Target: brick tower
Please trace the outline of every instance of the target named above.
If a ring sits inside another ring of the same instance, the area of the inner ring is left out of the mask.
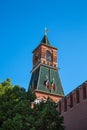
[[[58,70],[57,59],[57,50],[59,50],[55,47],[51,46],[51,45],[48,39],[46,34],[45,33],[40,43],[33,51],[33,65],[32,74],[29,86],[29,90],[30,89],[35,92],[37,99],[40,100],[44,99],[44,100],[48,98],[49,97],[55,101],[56,102],[58,102],[64,95],[63,89],[61,83],[59,76]]]

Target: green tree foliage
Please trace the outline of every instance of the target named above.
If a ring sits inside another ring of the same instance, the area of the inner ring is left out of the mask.
[[[31,108],[31,104],[36,98],[36,96],[30,91],[26,92],[26,90],[25,89],[18,86],[19,85],[13,86],[10,79],[5,79],[7,80],[2,83],[0,83],[0,130],[64,130],[63,123],[63,117],[61,117],[56,109],[56,104],[52,101],[49,99],[45,102],[42,101],[41,103],[37,104],[35,104],[34,108]]]
[[[36,120],[35,118],[36,122],[35,120],[35,126],[36,130],[64,130],[63,121],[63,117],[59,115],[59,113],[57,109],[56,110],[57,106],[56,103],[54,103],[49,97],[45,103],[44,101],[39,104],[35,105],[34,109],[34,113]]]

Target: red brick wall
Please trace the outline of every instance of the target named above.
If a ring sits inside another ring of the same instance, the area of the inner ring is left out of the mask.
[[[57,67],[57,49],[53,47],[42,44],[41,43],[39,47],[38,45],[38,49],[37,47],[36,49],[33,53],[33,67],[34,67],[40,62],[45,64],[50,65],[54,67]],[[46,61],[46,52],[49,51],[50,52],[52,57],[51,56],[52,60],[51,62]],[[39,59],[38,57],[39,55]]]
[[[64,117],[64,124],[66,128],[65,130],[87,130],[87,83],[83,83],[82,85],[77,88],[69,94],[63,99],[58,103],[62,105],[60,105],[58,107],[58,109]],[[73,105],[71,108],[70,103],[70,97],[72,93],[73,101]],[[67,103],[66,101],[67,109],[66,111],[64,111],[65,109],[64,110],[65,106],[65,102],[64,101],[66,97]],[[83,94],[84,90],[83,89],[84,87],[85,84],[86,96],[84,100],[84,92]],[[77,102],[77,99],[79,95],[79,99],[78,101],[80,102]],[[79,91],[79,94],[76,93],[78,93],[77,90]]]
[[[64,122],[66,129],[64,130],[87,130],[87,100],[84,100],[84,101],[78,104],[66,112],[62,113],[62,114],[64,117]]]
[[[55,102],[57,103],[59,100],[63,98],[63,96],[52,94],[44,92],[36,91],[35,90],[36,97],[39,98],[43,98],[47,99],[49,97]]]

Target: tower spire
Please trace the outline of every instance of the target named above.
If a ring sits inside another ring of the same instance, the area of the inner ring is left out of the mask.
[[[45,27],[44,35],[41,41],[41,43],[45,44],[49,46],[50,46],[50,43],[47,37],[47,34],[49,30]]]
[[[48,29],[45,28],[44,36],[43,37],[39,45],[33,52],[33,65],[32,74],[29,86],[29,89],[34,90],[35,93],[37,98],[42,98],[44,95],[46,99],[49,96],[56,102],[60,100],[64,95],[63,89],[62,86],[59,75],[58,71],[57,62],[57,48],[54,47],[50,45],[50,43],[47,37],[47,35]]]

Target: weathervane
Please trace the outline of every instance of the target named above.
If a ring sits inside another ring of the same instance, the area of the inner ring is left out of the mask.
[[[44,34],[47,35],[48,30],[49,31],[45,26],[45,30]]]

